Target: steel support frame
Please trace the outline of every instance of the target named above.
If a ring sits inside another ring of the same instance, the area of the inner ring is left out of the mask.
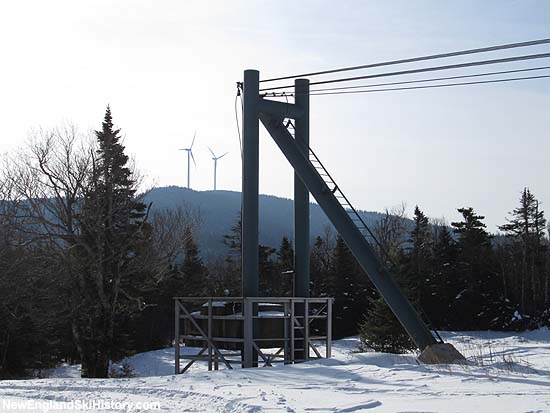
[[[258,297],[259,275],[259,180],[259,113],[275,114],[282,117],[295,119],[296,127],[295,140],[306,155],[309,149],[309,80],[300,78],[295,81],[296,100],[294,104],[262,99],[259,94],[259,72],[255,70],[246,70],[244,74],[243,91],[243,153],[242,176],[242,285],[244,297]],[[293,295],[300,297],[308,297],[310,288],[309,259],[310,226],[309,221],[309,191],[299,176],[295,173],[294,182],[294,232],[295,254],[295,290]]]
[[[242,289],[244,297],[258,297],[259,277],[259,145],[259,113],[268,113],[287,118],[295,119],[295,138],[306,155],[309,147],[309,81],[305,79],[296,79],[295,84],[296,99],[294,104],[262,99],[259,94],[259,71],[247,69],[244,73],[243,90],[243,132],[242,197]],[[294,175],[294,242],[295,246],[293,295],[300,297],[308,297],[310,286],[310,258],[309,191],[298,175]],[[257,366],[258,354],[253,347],[254,333],[254,321],[251,325],[245,325],[244,360],[243,367]],[[248,309],[253,315],[257,314],[257,309],[253,307]],[[304,312],[304,308],[297,308],[299,314]]]
[[[295,80],[295,104],[267,100],[259,95],[259,71],[247,69],[244,73],[243,92],[244,96],[243,109],[242,230],[242,261],[243,297],[258,296],[259,277],[258,252],[259,189],[258,185],[259,167],[259,122],[260,120],[294,169],[295,175],[294,185],[295,205],[294,217],[295,239],[295,256],[296,296],[308,296],[309,289],[309,193],[311,193],[344,240],[377,289],[417,346],[421,350],[438,342],[401,291],[375,252],[309,161],[309,82],[305,79]],[[253,343],[254,337],[254,322],[245,330],[244,345],[245,367],[252,367],[257,357],[254,353]],[[295,118],[295,138],[292,137],[283,123],[284,118]],[[253,307],[250,312],[255,316],[256,312]]]
[[[392,277],[363,235],[337,200],[331,189],[326,184],[309,161],[308,157],[304,155],[284,125],[281,118],[260,112],[259,116],[261,121],[296,172],[306,184],[309,190],[352,252],[357,260],[416,345],[421,350],[437,342],[433,335],[401,291]]]
[[[176,305],[180,307],[183,311],[187,319],[189,319],[193,325],[197,330],[200,334],[203,339],[207,342],[207,346],[204,350],[208,349],[209,370],[213,369],[212,368],[211,359],[212,361],[212,350],[224,363],[229,370],[233,368],[214,344],[211,337],[211,330],[210,332],[212,316],[211,305],[211,299],[209,303],[208,328],[209,332],[207,333],[201,328],[194,318],[185,307],[178,301],[176,301]],[[177,358],[181,357],[179,353]],[[199,355],[203,352],[202,352],[197,355]]]
[[[282,346],[273,354],[264,353],[258,344],[263,338],[256,338],[250,345],[262,361],[264,367],[269,367],[280,358],[285,365],[310,360],[310,348],[315,354],[315,358],[322,358],[321,353],[313,344],[313,340],[326,342],[325,358],[331,358],[332,332],[332,307],[333,299],[328,297],[301,298],[293,297],[175,297],[175,374],[183,374],[197,361],[206,361],[208,365],[208,370],[217,370],[219,361],[223,362],[228,369],[232,368],[231,363],[238,363],[244,365],[246,354],[241,353],[241,361],[231,360],[226,357],[237,355],[222,353],[216,344],[222,342],[245,343],[244,334],[242,338],[234,338],[214,337],[212,332],[214,320],[228,319],[224,316],[213,316],[212,302],[223,300],[241,304],[243,313],[231,319],[243,321],[243,334],[245,329],[250,327],[259,316],[250,312],[250,308],[254,308],[259,302],[280,303],[283,307],[284,330],[283,337],[267,339],[282,342]],[[196,355],[180,355],[181,340],[203,341],[204,345]],[[207,315],[194,315],[185,306],[185,302],[206,302],[208,308]],[[325,320],[326,335],[312,337],[310,333],[310,324],[317,319]],[[197,331],[198,335],[180,329],[180,323],[182,319],[189,321]],[[296,304],[306,308],[307,312],[299,315],[295,310]],[[206,331],[197,323],[201,320],[206,321]],[[181,369],[181,359],[189,360],[185,366]],[[304,333],[300,335],[295,334],[296,328]],[[314,311],[312,305],[322,305]],[[298,350],[304,352],[297,358]]]

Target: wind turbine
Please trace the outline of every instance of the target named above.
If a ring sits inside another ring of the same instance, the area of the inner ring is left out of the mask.
[[[214,162],[214,190],[216,190],[217,186],[216,187],[217,177],[217,161],[229,153],[227,152],[222,155],[217,157],[210,147],[207,149],[209,149],[213,157],[212,159]]]
[[[190,188],[190,164],[191,158],[196,168],[196,163],[193,155],[192,148],[193,147],[196,136],[196,130],[190,147],[188,148],[178,149],[182,151],[187,151],[187,158],[188,164],[187,173],[188,171],[187,180],[187,188]]]

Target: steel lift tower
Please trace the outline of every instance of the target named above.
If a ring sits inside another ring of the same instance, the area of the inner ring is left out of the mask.
[[[259,242],[258,238],[259,210],[259,126],[261,122],[294,169],[294,231],[295,253],[295,297],[305,297],[309,296],[309,192],[314,197],[383,298],[421,352],[419,360],[425,363],[443,363],[458,362],[465,359],[452,345],[438,341],[402,292],[366,238],[363,230],[368,228],[309,146],[309,81],[305,79],[295,79],[295,103],[286,103],[267,99],[259,93],[259,71],[247,69],[244,73],[243,92],[243,120],[242,211],[242,280],[244,297],[258,297],[259,277]],[[244,331],[244,367],[253,367],[255,357],[252,343],[255,331],[254,326]],[[287,128],[289,119],[294,121],[294,138]]]

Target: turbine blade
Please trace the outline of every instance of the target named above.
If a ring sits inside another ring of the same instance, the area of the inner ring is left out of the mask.
[[[195,168],[196,166],[196,164],[194,156],[192,151],[190,150],[189,152],[193,161]]]
[[[193,146],[196,138],[196,131],[195,131],[191,146],[190,147],[191,150]]]
[[[209,150],[214,158],[216,158],[216,156],[210,147],[208,147]]]
[[[217,158],[218,159],[220,159],[229,153],[230,152],[227,152]]]

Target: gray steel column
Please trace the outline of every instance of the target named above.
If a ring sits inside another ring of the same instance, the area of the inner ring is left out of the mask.
[[[258,113],[259,91],[259,72],[255,70],[244,70],[244,77],[243,92],[244,97],[243,120],[243,135],[242,150],[243,154],[242,171],[242,289],[242,297],[257,297],[259,282],[259,253],[258,238],[259,178],[259,124]]]
[[[310,281],[310,251],[309,190],[295,171],[294,176],[294,256],[295,288],[294,295],[298,297],[309,297]],[[302,151],[304,156],[308,157],[309,147],[309,80],[305,79],[297,79],[295,82],[295,105],[299,108],[303,110],[303,115],[295,120],[295,140],[297,145]]]
[[[328,297],[327,302],[327,321],[326,330],[327,328],[326,337],[327,337],[326,342],[326,359],[331,358],[332,350],[331,351],[332,341],[332,309],[333,299]]]
[[[208,346],[208,370],[211,371],[212,369],[212,361],[213,357],[212,346],[212,318],[213,314],[212,299],[208,299],[208,318],[207,322]]]
[[[179,300],[175,299],[174,302],[175,306],[174,311],[175,316],[174,335],[174,340],[175,362],[175,374],[181,374],[180,363],[180,343],[179,345],[180,337],[180,325],[181,321],[180,314],[180,307]]]
[[[249,368],[254,367],[255,361],[257,362],[257,356],[255,357],[255,352],[253,347],[254,333],[254,318],[253,320],[254,312],[253,304],[249,299],[243,299],[242,309],[244,321],[243,322],[243,337],[244,341],[243,346],[243,361],[242,368]]]

